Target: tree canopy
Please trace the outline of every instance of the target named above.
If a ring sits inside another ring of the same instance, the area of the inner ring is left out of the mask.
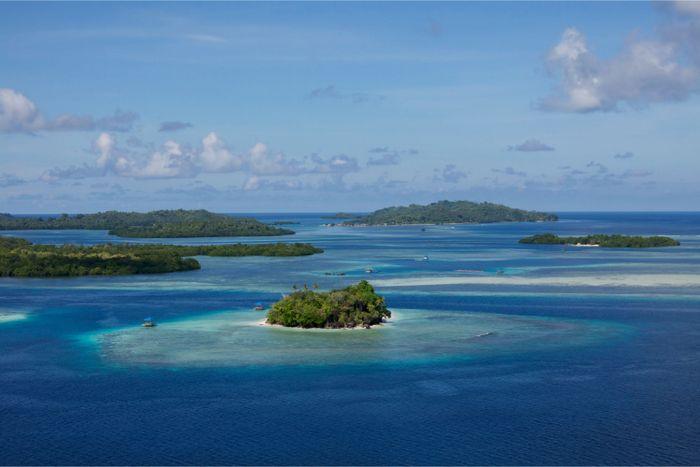
[[[358,326],[368,327],[372,325],[381,323],[383,319],[391,316],[391,312],[387,308],[383,297],[379,296],[368,282],[363,280],[358,283],[339,290],[333,290],[329,292],[318,292],[305,287],[292,293],[273,305],[267,316],[267,322],[271,324],[277,324],[289,327],[316,328],[350,328]]]
[[[90,246],[68,245],[35,245],[23,239],[11,237],[0,237],[0,277],[49,277],[99,275],[115,275],[161,273],[193,270],[201,268],[199,262],[189,256],[221,256],[230,257],[253,256],[272,256],[279,257],[311,255],[324,251],[309,244],[297,243],[210,245],[187,246],[156,244],[109,244]]]
[[[476,203],[468,201],[448,201],[444,200],[427,205],[412,204],[408,206],[389,207],[375,211],[370,214],[344,223],[344,225],[394,225],[417,224],[466,223],[522,222],[545,221],[554,221],[558,219],[557,215],[540,212],[521,210],[498,204],[490,203]]]
[[[601,247],[616,248],[645,248],[675,246],[680,245],[680,242],[672,238],[664,236],[630,236],[615,234],[611,235],[605,234],[597,234],[585,236],[561,237],[551,233],[545,233],[519,239],[519,243],[524,244],[565,244],[596,245]]]
[[[251,218],[230,216],[212,213],[205,210],[161,210],[144,213],[132,212],[109,211],[92,214],[62,215],[58,217],[21,217],[8,214],[0,214],[0,230],[72,229],[91,230],[108,230],[110,234],[122,237],[157,238],[241,236],[268,236],[293,234],[294,231],[268,225]]]

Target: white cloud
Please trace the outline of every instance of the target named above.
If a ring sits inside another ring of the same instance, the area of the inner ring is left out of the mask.
[[[166,141],[161,149],[153,153],[145,166],[134,174],[139,177],[152,178],[171,178],[192,176],[196,171],[193,166],[192,159],[189,155],[184,154],[179,144],[173,141]],[[128,169],[133,172],[133,166]]]
[[[220,139],[216,133],[210,132],[202,141],[202,150],[198,155],[197,160],[203,171],[212,173],[231,172],[240,169],[243,163],[242,158],[233,154],[226,146],[224,142]]]
[[[44,123],[41,115],[36,105],[22,94],[12,89],[6,88],[0,88],[0,131],[7,132],[32,132],[42,127]]]
[[[94,144],[94,146],[99,155],[96,164],[99,168],[106,168],[110,162],[111,157],[114,146],[114,140],[109,133],[101,133],[98,137]]]
[[[302,165],[297,160],[287,160],[282,153],[271,154],[265,144],[258,142],[250,150],[248,156],[248,168],[252,173],[262,175],[292,175],[304,172]]]
[[[124,132],[129,131],[138,118],[138,114],[131,112],[116,111],[113,115],[100,118],[96,118],[88,115],[82,116],[63,114],[52,120],[45,118],[34,103],[20,92],[7,88],[1,88],[0,93],[0,132],[13,133],[30,133],[38,131],[91,131],[98,130]]]
[[[557,80],[554,91],[539,103],[541,110],[571,112],[617,111],[624,106],[641,107],[657,102],[682,101],[700,90],[700,26],[697,2],[675,2],[674,9],[680,22],[668,23],[665,36],[652,39],[630,38],[620,53],[608,59],[602,59],[591,51],[584,35],[575,28],[566,28],[559,42],[550,51],[547,57],[547,67]]]

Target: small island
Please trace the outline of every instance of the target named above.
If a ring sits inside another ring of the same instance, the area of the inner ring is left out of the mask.
[[[144,213],[134,212],[109,211],[91,214],[62,215],[58,217],[23,217],[0,213],[0,230],[61,230],[70,229],[93,230],[108,230],[111,235],[130,238],[173,238],[196,237],[249,236],[273,236],[294,234],[294,231],[269,225],[252,218],[242,217],[234,217],[222,214],[217,214],[204,210],[161,210]]]
[[[91,246],[65,245],[59,246],[34,244],[24,239],[12,237],[0,237],[0,277],[62,277],[96,275],[119,275],[164,273],[195,270],[201,267],[199,262],[190,256],[214,256],[227,257],[260,256],[283,257],[312,255],[324,251],[309,244],[299,243],[249,244],[185,246],[158,244],[108,244]]]
[[[344,222],[344,226],[406,225],[417,224],[454,224],[477,223],[512,222],[530,222],[553,221],[559,220],[556,215],[541,212],[521,210],[498,204],[484,202],[478,203],[467,201],[441,201],[426,205],[419,205],[413,204],[406,206],[391,207],[378,210],[368,215]]]
[[[664,236],[648,236],[650,237],[636,236],[597,234],[579,237],[560,237],[551,233],[546,233],[523,238],[518,241],[522,244],[546,244],[563,245],[586,246],[612,248],[648,248],[677,246],[681,243],[672,238]]]
[[[380,323],[386,318],[391,317],[391,313],[387,308],[383,297],[377,294],[372,286],[365,280],[340,290],[333,290],[329,292],[318,292],[305,287],[286,296],[272,306],[267,316],[267,323],[290,327],[335,329],[361,327],[367,328]]]
[[[360,217],[360,215],[347,213],[343,212],[339,212],[331,215],[325,215],[320,217],[323,219],[354,219]]]

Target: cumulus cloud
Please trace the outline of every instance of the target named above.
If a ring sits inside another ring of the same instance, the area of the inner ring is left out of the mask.
[[[231,172],[240,169],[243,164],[243,160],[241,156],[234,155],[216,133],[210,132],[202,141],[202,150],[198,155],[198,160],[204,172],[218,173],[225,172]]]
[[[446,164],[441,171],[436,168],[436,173],[433,178],[434,181],[439,182],[454,183],[458,183],[462,179],[467,177],[466,173],[460,170],[453,164]]]
[[[109,175],[134,178],[190,178],[206,173],[224,173],[241,172],[256,176],[292,176],[304,174],[325,174],[341,176],[359,170],[359,165],[356,159],[343,154],[326,158],[317,155],[311,156],[310,160],[301,161],[287,158],[283,153],[270,151],[264,143],[256,143],[248,152],[241,154],[234,153],[216,133],[211,132],[202,139],[200,147],[196,148],[181,144],[173,140],[166,141],[158,148],[152,149],[148,144],[129,144],[125,147],[120,147],[111,133],[102,132],[93,143],[91,150],[95,157],[93,163],[48,170],[40,178],[45,181],[99,177]],[[257,182],[252,178],[252,187]]]
[[[248,167],[251,172],[258,175],[293,175],[302,173],[306,170],[298,160],[289,160],[281,153],[271,153],[266,145],[262,143],[257,143],[249,150]]]
[[[531,152],[536,152],[553,151],[556,149],[549,145],[544,143],[537,139],[528,139],[522,143],[516,145],[508,146],[508,151]]]
[[[182,130],[193,127],[192,123],[180,121],[166,121],[161,123],[158,132],[173,132]]]
[[[380,101],[384,99],[384,96],[361,92],[345,92],[341,91],[334,85],[328,85],[323,87],[315,88],[309,92],[306,97],[310,100],[343,100],[358,104],[374,101]]]
[[[31,133],[39,131],[92,131],[96,130],[122,132],[130,131],[138,117],[138,114],[131,112],[116,111],[113,115],[99,118],[87,115],[81,116],[69,114],[64,114],[52,119],[45,118],[34,103],[23,94],[15,90],[3,87],[0,91],[0,132],[13,133]]]
[[[0,131],[7,132],[32,132],[40,128],[44,123],[43,119],[36,105],[22,94],[14,90],[3,87],[0,91]]]
[[[697,2],[675,2],[672,6],[676,19],[664,25],[663,34],[652,39],[630,38],[619,53],[608,59],[601,58],[591,51],[584,34],[575,28],[566,28],[559,42],[550,50],[546,60],[548,69],[557,81],[552,93],[539,103],[540,108],[547,111],[575,112],[616,111],[625,106],[636,108],[659,102],[682,101],[700,90],[700,19]]]

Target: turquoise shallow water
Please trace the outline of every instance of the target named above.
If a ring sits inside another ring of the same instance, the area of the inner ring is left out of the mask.
[[[106,364],[139,365],[186,368],[191,367],[292,366],[424,364],[521,352],[551,351],[557,347],[583,346],[621,337],[626,331],[624,326],[600,321],[556,319],[477,313],[400,309],[395,309],[392,318],[383,325],[371,329],[335,330],[304,330],[261,325],[261,312],[241,310],[218,313],[201,317],[162,323],[156,328],[128,328],[88,335],[87,341],[98,347]]]
[[[151,276],[0,280],[0,315],[24,316],[24,320],[0,320],[0,424],[4,441],[0,464],[700,464],[700,214],[582,213],[565,215],[556,224],[501,224],[455,227],[325,228],[319,215],[266,215],[263,220],[291,219],[300,221],[293,241],[309,241],[326,249],[325,254],[301,258],[201,258],[202,270]],[[371,330],[307,331],[258,326],[262,314],[250,310],[254,302],[272,303],[295,284],[340,287],[364,277],[375,284],[395,314],[391,322]],[[545,231],[575,235],[600,232],[675,235],[682,247],[651,250],[566,249],[516,244],[519,237]],[[18,232],[31,240],[51,243],[121,241],[101,232]],[[173,243],[198,243],[276,240],[280,239],[179,239]],[[138,325],[145,316],[154,316],[161,326],[145,330]]]

